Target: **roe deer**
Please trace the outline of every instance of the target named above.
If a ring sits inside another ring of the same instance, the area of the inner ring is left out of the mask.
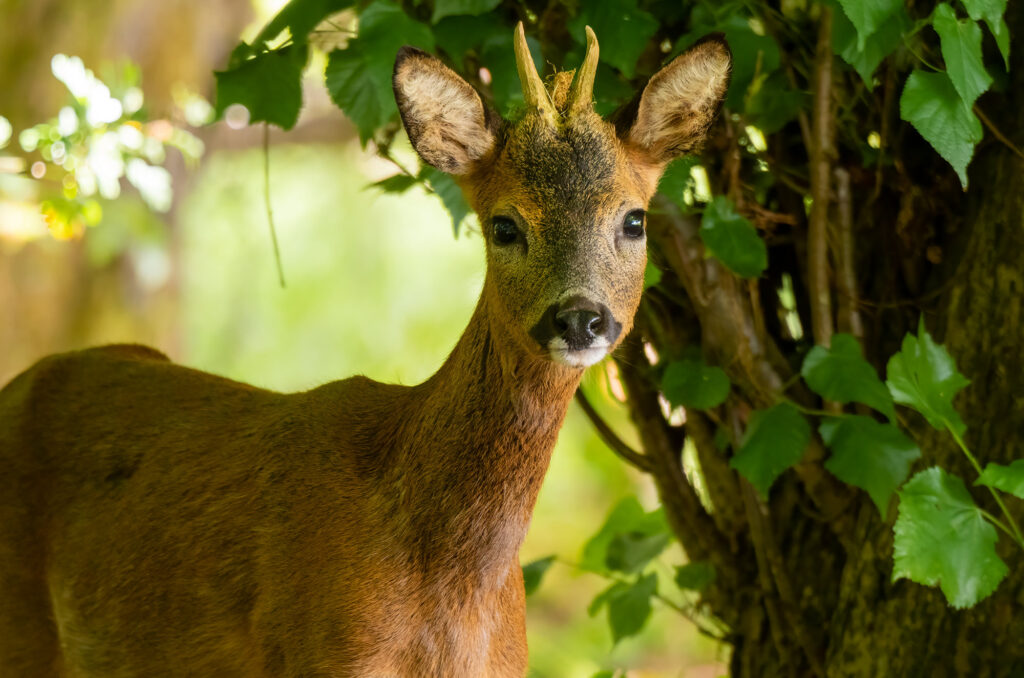
[[[297,394],[274,393],[172,364],[159,351],[137,346],[111,346],[45,358],[0,391],[0,674],[3,678],[338,677],[524,676],[527,665],[524,592],[518,554],[561,422],[585,367],[605,357],[629,330],[641,295],[646,258],[644,211],[666,162],[701,142],[726,88],[731,60],[721,37],[706,38],[658,72],[615,125],[593,111],[592,95],[599,46],[588,27],[586,57],[578,73],[558,73],[546,88],[531,60],[520,23],[514,43],[526,109],[511,123],[489,110],[478,93],[437,58],[407,47],[397,54],[392,84],[407,134],[422,160],[456,177],[482,225],[488,265],[482,294],[466,330],[436,375],[416,387],[383,384],[358,376]]]

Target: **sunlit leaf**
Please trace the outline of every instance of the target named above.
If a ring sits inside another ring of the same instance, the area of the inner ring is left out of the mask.
[[[860,344],[853,336],[839,332],[831,338],[831,348],[816,346],[809,351],[803,362],[801,374],[811,389],[826,399],[842,403],[857,402],[867,405],[883,413],[891,419],[895,416],[893,397],[878,376],[873,366],[862,357]]]
[[[844,12],[835,12],[833,16],[833,50],[856,70],[870,90],[874,87],[873,75],[879,64],[902,43],[903,34],[910,29],[911,23],[905,9],[901,4],[900,8],[874,32],[866,38],[863,48],[859,47],[858,35],[856,29]]]
[[[627,532],[616,534],[608,545],[605,561],[606,566],[610,569],[630,574],[641,570],[667,547],[671,540],[671,535],[667,533],[662,533],[647,535],[641,532]]]
[[[661,391],[672,405],[698,409],[706,409],[716,407],[725,401],[730,391],[731,384],[724,371],[716,366],[709,366],[698,360],[672,361],[666,369],[662,378]]]
[[[645,512],[635,497],[631,496],[623,499],[612,509],[601,528],[585,545],[580,561],[580,566],[584,569],[600,572],[608,571],[607,560],[610,546],[617,535],[628,534],[647,536],[666,535],[670,533],[662,508],[649,512]]]
[[[716,578],[716,571],[714,567],[710,562],[702,561],[686,563],[685,565],[676,567],[676,573],[674,579],[677,586],[681,589],[699,591],[705,590]]]
[[[936,9],[933,15],[933,26],[940,37],[941,49],[950,80],[967,107],[971,107],[979,96],[990,88],[993,81],[984,66],[982,55],[982,30],[974,20],[958,20],[954,11],[948,4],[942,3]]]
[[[216,113],[219,118],[230,105],[241,104],[249,111],[249,123],[267,122],[289,130],[297,122],[302,103],[301,75],[306,62],[307,50],[306,45],[294,45],[280,50],[262,53],[228,70],[215,72],[216,84]]]
[[[964,103],[953,84],[945,73],[930,73],[915,69],[909,76],[900,99],[900,114],[902,119],[912,124],[926,141],[953,167],[965,189],[968,182],[966,169],[973,155],[975,146],[982,138],[983,130],[977,116]]]
[[[555,556],[551,555],[534,561],[522,567],[525,595],[530,597],[539,587],[543,577],[555,560]]]
[[[994,463],[987,464],[976,484],[989,486],[1011,494],[1024,500],[1024,459],[1018,459],[1006,466]]]
[[[819,429],[821,436],[832,452],[825,465],[830,472],[844,482],[865,490],[877,507],[882,518],[887,518],[890,497],[908,476],[912,463],[921,456],[918,446],[893,424],[883,424],[871,418],[862,416],[825,418]]]
[[[887,385],[896,402],[911,407],[921,413],[933,427],[941,430],[946,424],[960,436],[966,430],[966,426],[951,403],[958,391],[970,383],[957,369],[954,361],[943,346],[936,344],[926,329],[922,318],[919,324],[919,337],[908,334],[904,337],[901,351],[890,359],[887,368]]]
[[[810,440],[811,432],[808,423],[792,404],[784,402],[767,409],[755,411],[750,418],[743,442],[729,465],[751,482],[761,495],[766,497],[771,486],[781,473],[800,460]]]
[[[254,42],[263,43],[273,40],[287,27],[293,41],[297,43],[305,41],[309,32],[315,28],[319,23],[331,15],[353,5],[353,0],[290,0],[261,31]]]
[[[667,198],[684,212],[692,211],[692,194],[694,183],[691,170],[700,160],[699,156],[689,155],[675,159],[667,166],[660,179],[658,186],[658,192]],[[684,197],[689,190],[691,194],[691,200],[688,204]]]
[[[971,19],[978,21],[984,20],[988,25],[1000,51],[1007,69],[1009,69],[1009,57],[1010,51],[1009,30],[1004,19],[1004,15],[1007,5],[1007,0],[962,0],[962,4],[966,8]]]
[[[992,593],[1007,573],[1008,568],[996,553],[995,546],[998,536],[994,527],[987,522],[959,477],[934,467],[916,474],[900,491],[899,516],[894,527],[894,557],[893,582],[903,577],[928,586],[939,586],[951,606],[958,608],[970,607]]]
[[[657,19],[646,11],[639,8],[636,0],[603,0],[599,2],[580,3],[580,13],[568,22],[568,27],[572,36],[580,45],[585,44],[585,26],[589,25],[600,39],[600,60],[618,69],[629,78],[633,77],[638,59],[659,25]]]
[[[759,276],[767,266],[767,249],[765,244],[749,221],[737,213],[732,202],[724,196],[716,196],[704,211],[700,233],[702,240],[710,253],[732,271],[741,277],[748,278]]]
[[[843,10],[857,30],[858,38],[858,49],[865,49],[868,38],[898,11],[903,7],[903,0],[838,0]]]
[[[417,178],[402,174],[397,174],[371,184],[370,187],[377,188],[386,193],[403,193],[410,188],[418,183]]]
[[[616,582],[596,597],[587,609],[591,617],[607,605],[609,624],[611,628],[614,643],[618,643],[621,639],[635,635],[641,631],[650,616],[651,610],[651,597],[657,593],[657,576],[653,572],[640,578],[634,583]]]

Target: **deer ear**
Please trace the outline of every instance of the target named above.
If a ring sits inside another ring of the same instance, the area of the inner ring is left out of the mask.
[[[692,151],[700,146],[713,120],[728,86],[731,64],[731,54],[727,43],[721,34],[714,34],[704,38],[655,74],[645,87],[639,101],[635,119],[627,134],[627,139],[657,162],[664,163],[679,155]]]
[[[402,120],[412,145],[424,161],[442,171],[455,175],[468,174],[477,162],[492,150],[495,140],[491,116],[487,111],[479,94],[458,75],[435,57],[412,47],[403,47],[397,55],[393,76],[393,89]]]

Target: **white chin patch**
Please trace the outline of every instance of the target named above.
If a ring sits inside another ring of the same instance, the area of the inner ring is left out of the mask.
[[[591,346],[583,349],[573,350],[569,349],[564,339],[557,337],[549,341],[548,348],[553,361],[566,366],[577,368],[585,368],[597,363],[607,355],[609,345],[605,338],[597,338]]]

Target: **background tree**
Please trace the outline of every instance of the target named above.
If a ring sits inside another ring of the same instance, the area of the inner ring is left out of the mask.
[[[301,105],[300,93],[287,87],[304,65],[311,29],[355,32],[355,37],[329,55],[325,85],[368,143],[388,159],[399,131],[388,85],[392,56],[403,43],[437,51],[478,88],[495,110],[512,115],[522,102],[511,59],[511,26],[525,21],[536,61],[566,69],[580,62],[585,24],[594,27],[602,46],[596,93],[599,110],[616,111],[662,63],[708,32],[724,31],[735,53],[732,86],[712,140],[702,154],[669,167],[649,218],[652,270],[635,331],[615,357],[611,380],[622,384],[641,445],[635,451],[622,441],[581,393],[581,402],[614,451],[656,480],[668,525],[693,562],[677,571],[677,585],[701,590],[698,619],[732,647],[732,675],[1017,675],[1024,670],[1024,617],[1014,613],[1024,580],[1020,562],[1019,500],[967,489],[960,477],[975,481],[984,462],[1013,462],[1024,432],[1019,411],[1022,259],[1021,153],[1015,144],[1023,69],[1011,67],[1013,37],[1024,30],[1024,13],[1001,2],[693,2],[508,2],[362,3],[323,25],[320,19],[353,3],[294,1],[250,44],[240,45],[228,70],[218,74],[218,108],[241,102],[255,120],[291,126]],[[584,566],[615,573],[619,580],[593,602],[592,611],[606,606],[615,639],[641,629],[658,582],[644,567],[667,543],[658,518],[621,505],[586,550]],[[445,201],[457,230],[467,211],[450,179],[427,168],[415,173],[396,161],[401,172],[381,185],[396,192],[425,181]],[[1021,495],[1021,462],[987,469],[981,482]],[[875,371],[892,355],[884,387]],[[547,564],[542,561],[526,567],[534,581]],[[927,328],[943,339],[949,353],[935,344]]]

